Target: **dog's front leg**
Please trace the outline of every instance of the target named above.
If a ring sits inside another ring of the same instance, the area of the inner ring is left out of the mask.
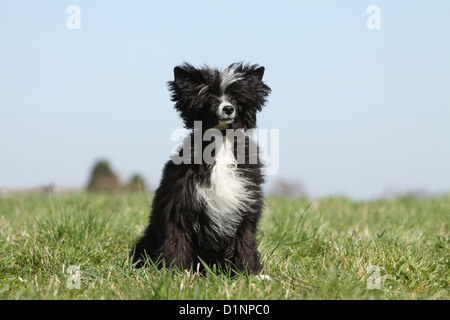
[[[177,228],[173,228],[167,234],[167,238],[162,248],[163,258],[167,267],[174,267],[181,270],[186,269],[192,268],[193,258],[191,240],[188,234],[184,231]]]
[[[259,254],[255,237],[256,229],[249,225],[243,224],[238,230],[235,237],[232,240],[225,252],[225,256],[229,263],[229,267],[237,269],[242,272],[246,270],[250,274],[257,274],[261,271],[262,267],[259,261]]]

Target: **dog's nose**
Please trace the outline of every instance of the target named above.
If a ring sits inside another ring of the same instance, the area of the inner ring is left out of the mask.
[[[224,109],[222,109],[225,114],[230,115],[234,112],[234,107],[231,105],[227,105],[222,108]]]

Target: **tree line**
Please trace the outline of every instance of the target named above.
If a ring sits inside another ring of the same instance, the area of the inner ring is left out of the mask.
[[[121,183],[117,175],[111,168],[108,162],[104,160],[99,160],[94,166],[91,172],[89,181],[86,190],[89,192],[105,192],[109,193],[132,192],[148,192],[148,187],[141,175],[137,174],[133,175],[129,181],[125,184],[121,184]]]

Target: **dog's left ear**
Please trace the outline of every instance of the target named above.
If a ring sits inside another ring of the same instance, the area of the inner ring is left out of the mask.
[[[257,68],[250,73],[250,75],[251,75],[255,77],[260,81],[262,81],[263,76],[265,71],[265,69],[262,65],[261,67]]]

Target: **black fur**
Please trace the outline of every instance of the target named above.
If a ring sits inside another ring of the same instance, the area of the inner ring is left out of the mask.
[[[257,154],[250,154],[252,139],[246,138],[245,143],[245,162],[236,164],[235,173],[245,181],[251,181],[246,185],[248,197],[242,201],[238,214],[241,217],[232,237],[217,232],[220,226],[214,226],[208,211],[206,201],[201,201],[196,195],[198,186],[211,187],[211,173],[216,163],[184,163],[177,165],[170,161],[166,163],[160,184],[154,195],[149,224],[143,235],[132,250],[132,260],[139,267],[143,266],[146,257],[159,267],[170,266],[187,269],[196,268],[201,259],[209,265],[218,264],[224,269],[230,268],[257,274],[261,269],[255,236],[263,204],[263,193],[261,187],[263,180],[261,163]],[[225,135],[225,129],[256,129],[256,113],[262,109],[270,92],[270,88],[262,81],[264,67],[239,63],[233,64],[224,70],[213,69],[208,67],[196,68],[186,63],[174,69],[174,80],[168,83],[172,100],[183,121],[185,128],[194,129],[194,121],[201,121],[203,132],[218,125],[221,120],[218,112],[220,103],[226,99],[235,110],[233,121],[220,128]],[[194,150],[203,150],[210,142],[202,141],[200,147],[192,143],[190,157],[194,161]],[[237,157],[237,139],[234,141],[234,156]]]

